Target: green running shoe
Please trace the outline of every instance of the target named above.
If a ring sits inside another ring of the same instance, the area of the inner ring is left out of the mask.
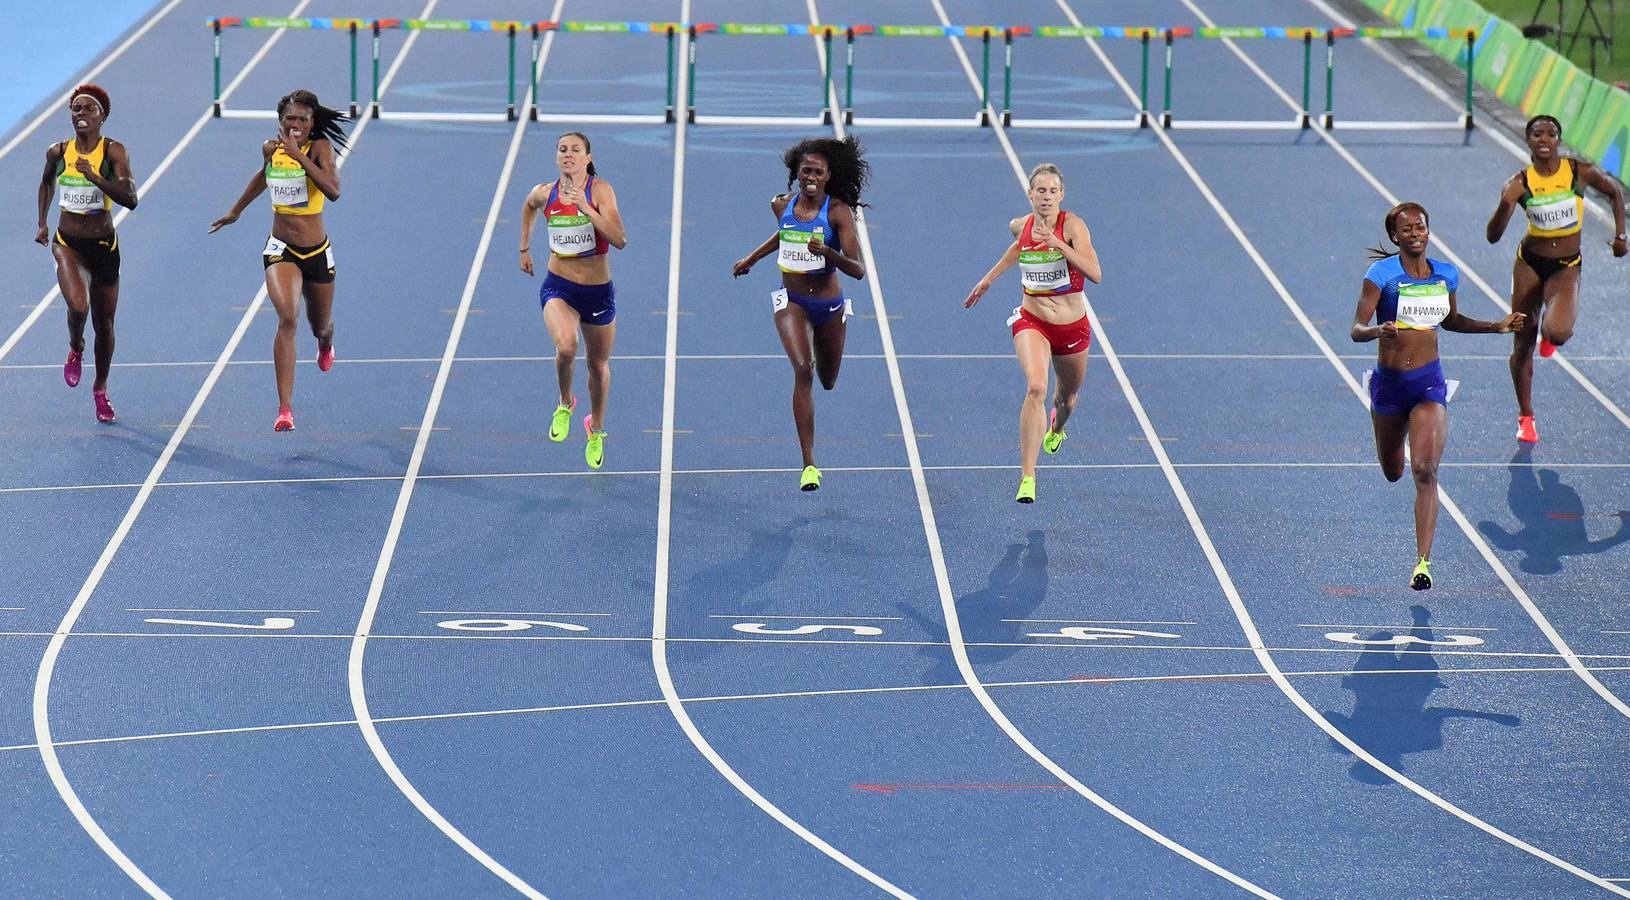
[[[569,434],[571,417],[574,410],[576,401],[574,396],[569,404],[558,405],[553,414],[549,434],[549,439],[557,443],[564,442]]]
[[[1429,560],[1424,557],[1420,557],[1413,571],[1410,585],[1413,590],[1420,591],[1429,590],[1432,586],[1432,578],[1429,568]]]
[[[1055,407],[1049,414],[1049,429],[1044,437],[1043,446],[1044,451],[1049,454],[1055,454],[1067,437],[1066,433],[1054,430],[1054,426],[1057,416],[1057,411]]]
[[[1035,502],[1035,478],[1032,476],[1023,476],[1017,493],[1015,498],[1016,502],[1029,504]]]
[[[598,469],[602,467],[604,459],[603,441],[605,434],[604,430],[596,431],[591,427],[592,414],[587,414],[583,421],[587,437],[585,449],[585,459],[590,469]]]
[[[802,470],[799,487],[801,491],[808,492],[818,490],[821,484],[821,471],[812,465],[806,467]]]

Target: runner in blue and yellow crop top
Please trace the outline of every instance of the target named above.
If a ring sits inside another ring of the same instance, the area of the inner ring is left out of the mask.
[[[345,147],[344,115],[321,105],[315,93],[300,89],[281,98],[278,104],[279,130],[276,138],[263,142],[262,163],[229,213],[212,223],[211,233],[235,221],[262,192],[270,192],[275,216],[262,256],[268,295],[280,319],[272,348],[279,409],[273,429],[279,432],[293,430],[292,399],[299,308],[303,298],[307,306],[307,318],[318,345],[317,363],[319,370],[327,373],[334,363],[332,310],[336,269],[333,250],[321,217],[326,203],[340,199],[339,162],[334,146]]]
[[[97,421],[110,424],[116,418],[106,392],[115,344],[114,323],[119,297],[120,255],[112,208],[113,202],[133,211],[137,204],[137,191],[125,147],[100,133],[111,107],[107,93],[95,84],[83,84],[71,91],[68,109],[74,132],[72,139],[49,146],[37,195],[38,227],[34,241],[49,248],[55,260],[58,284],[66,304],[69,348],[63,372],[68,387],[76,387],[81,380],[86,320],[91,320],[95,337],[95,379],[92,390]],[[58,226],[53,236],[47,224],[47,213],[54,194],[59,208]]]
[[[866,274],[857,240],[856,212],[870,170],[857,140],[852,136],[845,139],[808,139],[789,149],[782,157],[788,172],[788,193],[773,197],[771,207],[778,229],[731,268],[734,278],[746,274],[756,262],[774,253],[781,273],[781,288],[771,293],[772,309],[777,330],[795,374],[792,404],[804,465],[800,478],[800,490],[813,491],[820,487],[821,473],[814,463],[813,379],[818,378],[825,390],[834,388],[842,359],[847,320],[853,311],[836,274],[840,272],[858,280]]]
[[[1528,315],[1528,325],[1514,336],[1510,367],[1519,413],[1516,439],[1529,443],[1539,440],[1532,403],[1533,353],[1537,344],[1540,356],[1549,357],[1572,337],[1577,317],[1585,188],[1595,187],[1611,199],[1616,231],[1610,245],[1616,258],[1630,253],[1626,232],[1625,197],[1618,181],[1587,161],[1560,156],[1562,126],[1556,118],[1542,114],[1529,120],[1525,132],[1531,155],[1530,164],[1507,181],[1485,231],[1488,242],[1498,243],[1515,211],[1521,207],[1529,222],[1513,263],[1511,307]]]
[[[1447,404],[1454,385],[1445,381],[1439,362],[1437,330],[1471,333],[1509,333],[1523,326],[1525,315],[1515,312],[1496,322],[1475,321],[1460,314],[1455,305],[1460,272],[1454,266],[1425,256],[1430,235],[1428,213],[1417,203],[1401,203],[1388,212],[1383,225],[1397,252],[1373,251],[1379,256],[1366,273],[1350,332],[1354,342],[1380,341],[1377,368],[1366,372],[1376,450],[1383,473],[1390,483],[1401,479],[1405,470],[1407,441],[1416,490],[1414,510],[1417,563],[1411,575],[1411,586],[1419,591],[1431,588],[1430,560],[1437,510],[1437,470],[1447,437]]]

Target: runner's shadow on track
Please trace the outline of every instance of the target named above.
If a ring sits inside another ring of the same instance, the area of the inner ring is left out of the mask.
[[[1540,575],[1559,574],[1563,569],[1563,557],[1599,554],[1630,540],[1630,511],[1618,510],[1619,527],[1611,536],[1593,541],[1587,533],[1584,502],[1576,490],[1563,482],[1556,470],[1531,467],[1531,448],[1518,449],[1509,468],[1508,506],[1521,525],[1517,532],[1508,531],[1498,523],[1486,520],[1479,523],[1479,529],[1498,549],[1523,553],[1519,566],[1523,572]]]
[[[1519,716],[1428,705],[1431,694],[1446,684],[1438,677],[1438,664],[1433,654],[1413,649],[1432,646],[1417,641],[1434,641],[1428,610],[1418,605],[1411,607],[1413,626],[1404,637],[1418,640],[1397,645],[1397,652],[1363,652],[1350,675],[1344,676],[1340,685],[1355,694],[1352,714],[1325,711],[1324,715],[1351,739],[1389,767],[1403,773],[1405,754],[1442,750],[1444,721],[1453,718],[1482,720],[1510,727],[1522,725]],[[1349,772],[1354,779],[1366,784],[1381,785],[1390,783],[1390,777],[1361,759],[1355,759]],[[1399,637],[1387,630],[1370,635],[1369,641],[1385,641]]]
[[[1028,642],[1024,635],[1027,623],[1007,620],[1026,619],[1045,600],[1049,585],[1046,533],[1039,529],[1028,532],[1025,543],[1011,543],[990,571],[986,586],[956,599],[956,607],[962,633],[968,644],[969,661],[974,664],[1002,662],[1016,654]],[[924,683],[937,684],[955,684],[963,681],[950,648],[945,646],[924,647],[923,653],[934,661]],[[905,602],[896,607],[936,640],[948,640],[947,628],[938,616],[930,616]]]

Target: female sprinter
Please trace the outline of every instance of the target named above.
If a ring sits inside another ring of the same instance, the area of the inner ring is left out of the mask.
[[[773,197],[770,206],[778,221],[778,231],[731,267],[734,278],[747,274],[757,261],[776,252],[783,288],[771,294],[775,325],[794,372],[792,406],[804,464],[800,477],[800,491],[815,491],[821,486],[821,473],[814,463],[813,377],[818,377],[825,391],[835,386],[843,356],[847,318],[852,315],[852,303],[845,296],[836,272],[861,280],[867,273],[858,248],[855,210],[864,205],[859,198],[871,173],[859,142],[852,136],[842,139],[808,139],[787,150],[782,159],[788,171],[788,193]]]
[[[229,213],[211,224],[211,234],[236,221],[247,206],[264,191],[270,190],[274,214],[271,232],[262,255],[268,295],[280,318],[272,350],[279,402],[274,431],[294,430],[292,407],[295,355],[295,333],[300,302],[304,297],[309,325],[318,342],[318,370],[328,372],[334,363],[332,310],[335,274],[334,255],[321,217],[325,201],[337,201],[341,195],[335,147],[345,148],[346,140],[340,124],[348,117],[321,105],[315,93],[299,89],[278,100],[279,136],[262,144],[263,162]]]
[[[1414,590],[1427,590],[1433,585],[1429,565],[1437,511],[1437,470],[1447,437],[1447,404],[1451,390],[1440,368],[1436,329],[1468,333],[1514,333],[1525,327],[1526,314],[1515,311],[1497,322],[1474,321],[1458,313],[1455,302],[1460,273],[1454,265],[1425,256],[1430,233],[1427,211],[1418,203],[1406,202],[1393,207],[1384,218],[1384,229],[1398,251],[1372,250],[1373,261],[1364,278],[1350,334],[1355,343],[1380,339],[1377,368],[1366,373],[1378,459],[1387,481],[1396,483],[1404,474],[1406,439],[1416,491],[1414,508],[1417,561],[1409,582]]]
[[[115,422],[115,414],[105,392],[115,345],[114,320],[119,296],[120,254],[110,208],[113,201],[133,211],[137,205],[137,192],[125,146],[100,134],[111,107],[107,92],[95,84],[83,84],[74,89],[68,106],[75,137],[49,147],[38,195],[38,226],[35,242],[49,246],[56,263],[58,283],[67,306],[69,348],[63,374],[68,387],[76,387],[81,380],[85,322],[89,315],[94,329],[96,374],[92,392],[98,422]],[[58,194],[59,218],[55,237],[48,237],[47,211],[53,190]]]
[[[525,200],[521,217],[520,268],[530,276],[535,272],[529,248],[535,220],[540,210],[545,214],[550,253],[540,297],[546,326],[555,345],[559,402],[553,415],[548,438],[557,443],[567,439],[576,402],[572,386],[579,331],[586,345],[591,411],[583,420],[586,434],[585,459],[590,468],[599,469],[604,461],[605,405],[610,383],[610,359],[616,332],[614,291],[607,247],[626,248],[627,236],[611,184],[597,179],[589,139],[580,132],[567,132],[557,140],[558,179],[535,186]]]
[[[1510,369],[1519,410],[1517,440],[1538,442],[1531,396],[1536,335],[1540,355],[1548,358],[1572,336],[1577,314],[1584,184],[1594,187],[1612,198],[1616,228],[1611,246],[1614,256],[1623,257],[1628,252],[1624,192],[1617,181],[1586,161],[1559,156],[1562,128],[1557,118],[1542,114],[1529,120],[1525,132],[1531,155],[1530,165],[1512,177],[1504,186],[1497,207],[1485,228],[1488,242],[1498,243],[1516,206],[1521,205],[1529,220],[1513,266],[1511,308],[1527,314],[1529,324],[1514,335]]]
[[[1085,281],[1101,283],[1101,266],[1085,223],[1061,209],[1065,189],[1061,173],[1055,165],[1043,163],[1030,172],[1028,195],[1034,211],[1029,216],[1013,218],[1008,227],[1015,240],[964,300],[965,309],[976,305],[998,276],[1018,262],[1024,298],[1008,320],[1018,360],[1027,383],[1019,419],[1022,477],[1015,499],[1021,503],[1034,503],[1038,447],[1055,454],[1066,437],[1066,426],[1085,376],[1091,333],[1083,290]],[[1042,412],[1048,379],[1049,359],[1058,376],[1051,414],[1044,420]]]

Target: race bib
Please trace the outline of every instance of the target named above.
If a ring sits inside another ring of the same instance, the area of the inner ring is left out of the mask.
[[[268,257],[275,261],[281,259],[287,247],[286,243],[275,238],[269,236],[262,255]]]
[[[1045,250],[1022,251],[1019,256],[1022,289],[1028,294],[1045,295],[1069,292],[1070,278],[1068,263],[1061,251],[1049,249]]]
[[[587,215],[579,213],[550,215],[547,221],[547,228],[551,251],[555,255],[563,257],[579,257],[593,254],[597,243],[595,228]]]
[[[784,228],[780,231],[778,259],[778,266],[782,272],[805,273],[821,270],[827,265],[824,257],[809,250],[808,245],[815,234],[794,229]]]
[[[772,313],[777,313],[786,308],[789,302],[788,292],[784,288],[771,292],[772,306]]]
[[[1558,193],[1533,197],[1526,202],[1525,210],[1531,224],[1535,230],[1548,232],[1555,231],[1572,230],[1580,226],[1579,208],[1582,204],[1580,198],[1569,190]]]
[[[59,206],[63,211],[78,214],[85,214],[104,211],[106,206],[104,193],[86,178],[76,173],[66,173],[58,177],[59,195]]]
[[[1437,327],[1450,312],[1448,286],[1442,280],[1419,284],[1401,284],[1398,288],[1397,309],[1395,319],[1397,326],[1404,329],[1429,330]]]
[[[267,185],[274,206],[299,207],[307,205],[310,199],[307,179],[305,170],[299,167],[291,168],[268,167],[266,174]]]

